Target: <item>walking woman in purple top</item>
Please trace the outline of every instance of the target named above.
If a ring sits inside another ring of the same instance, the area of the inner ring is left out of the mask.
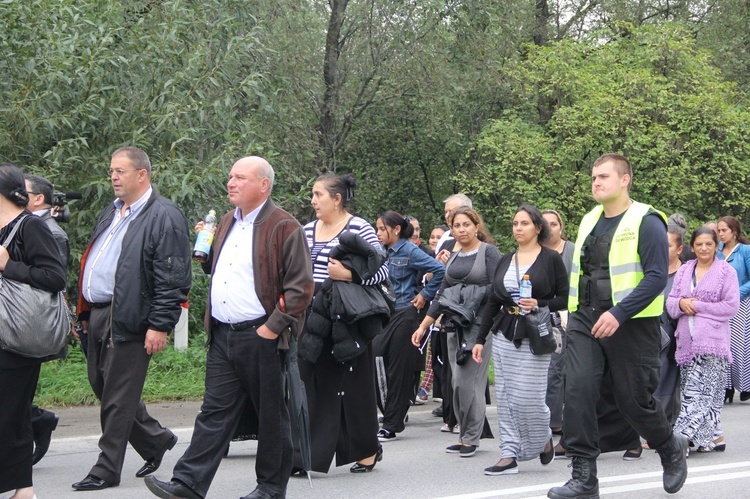
[[[673,286],[666,303],[669,315],[678,320],[675,336],[677,348],[675,356],[681,370],[682,403],[674,431],[685,436],[698,452],[724,451],[726,447],[720,417],[723,402],[727,365],[731,361],[729,320],[736,314],[739,307],[739,282],[736,273],[730,264],[716,257],[718,242],[715,232],[709,228],[703,227],[696,230],[691,237],[691,246],[697,258],[686,263],[676,273]]]

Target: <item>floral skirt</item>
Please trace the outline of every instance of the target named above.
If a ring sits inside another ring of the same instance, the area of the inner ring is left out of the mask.
[[[680,413],[674,427],[674,431],[685,436],[696,446],[709,447],[713,441],[723,435],[720,417],[725,393],[725,382],[727,370],[727,363],[726,359],[708,355],[696,356],[689,364],[680,366],[682,399]]]

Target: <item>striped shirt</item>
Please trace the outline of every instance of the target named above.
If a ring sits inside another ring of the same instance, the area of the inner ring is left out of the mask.
[[[339,244],[338,236],[343,232],[347,230],[355,234],[359,235],[374,247],[382,251],[382,245],[380,244],[374,229],[369,223],[360,217],[353,216],[339,234],[329,241],[315,241],[315,227],[319,220],[315,220],[305,225],[304,230],[308,246],[311,251],[313,262],[313,276],[315,284],[319,284],[329,277],[327,268],[330,251]],[[371,285],[384,281],[388,276],[388,266],[386,261],[378,271],[377,274],[367,281],[362,282],[363,285]]]

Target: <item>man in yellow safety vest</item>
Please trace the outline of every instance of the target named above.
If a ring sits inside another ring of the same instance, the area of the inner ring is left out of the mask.
[[[661,406],[653,397],[658,381],[660,341],[659,319],[664,307],[663,290],[668,278],[668,244],[665,216],[648,205],[631,200],[629,194],[633,168],[623,155],[606,153],[594,162],[592,170],[592,194],[598,205],[581,221],[573,257],[570,290],[563,429],[568,454],[573,460],[572,478],[564,486],[552,488],[547,495],[551,499],[599,497],[596,460],[600,452],[596,407],[603,378],[610,384],[616,402],[624,419],[659,453],[664,470],[663,485],[666,492],[675,493],[683,486],[687,476],[686,454],[687,442],[684,437],[674,434]]]

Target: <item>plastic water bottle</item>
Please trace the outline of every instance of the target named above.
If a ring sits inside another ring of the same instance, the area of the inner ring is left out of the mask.
[[[213,240],[213,230],[216,225],[217,220],[215,211],[211,209],[204,219],[204,224],[203,229],[199,232],[194,246],[193,259],[198,262],[202,263],[207,261]]]
[[[520,299],[526,299],[532,297],[532,285],[530,281],[530,276],[525,273],[519,287],[519,291]],[[525,312],[520,312],[523,314]]]

